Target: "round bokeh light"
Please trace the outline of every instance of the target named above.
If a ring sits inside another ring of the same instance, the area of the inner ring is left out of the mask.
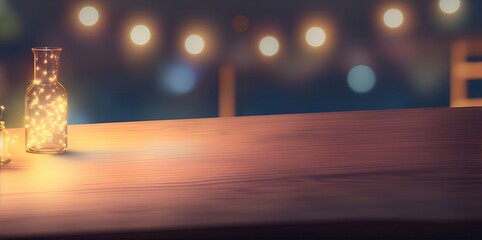
[[[179,63],[171,64],[162,70],[160,77],[161,84],[165,89],[174,94],[180,95],[188,93],[193,90],[196,84],[197,80],[195,72],[192,68],[184,64]]]
[[[148,43],[151,37],[151,33],[148,27],[144,25],[136,25],[131,31],[131,39],[133,43],[140,46]]]
[[[203,50],[205,46],[205,44],[204,40],[201,36],[194,34],[189,36],[188,36],[185,41],[185,48],[188,53],[195,55],[200,54]]]
[[[88,26],[92,26],[96,24],[98,22],[99,18],[99,14],[96,8],[89,6],[85,6],[87,7],[82,8],[79,13],[79,20],[83,25]]]
[[[376,81],[376,76],[373,70],[369,67],[365,65],[357,65],[350,70],[347,78],[348,84],[351,89],[357,93],[366,93],[370,91],[374,88]]]
[[[306,36],[305,37],[308,44],[313,47],[317,47],[322,46],[326,39],[326,37],[325,33],[323,29],[319,27],[312,27],[306,32]]]
[[[386,11],[383,18],[385,25],[390,28],[397,28],[401,26],[404,20],[404,18],[403,14],[399,9],[393,8]]]
[[[459,0],[440,0],[439,2],[439,6],[442,11],[447,14],[451,14],[455,13],[460,9],[461,1]]]
[[[260,52],[264,55],[269,57],[273,56],[277,54],[279,50],[279,43],[277,39],[275,37],[271,36],[266,36],[268,37],[265,37],[260,41],[259,46]]]

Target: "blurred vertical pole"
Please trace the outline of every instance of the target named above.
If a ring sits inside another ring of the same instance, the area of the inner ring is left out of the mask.
[[[219,71],[219,117],[234,117],[236,113],[236,90],[235,83],[236,85],[235,76],[235,70],[233,64],[221,64]]]
[[[463,75],[463,73],[457,72],[456,68],[461,64],[464,64],[466,61],[468,51],[467,48],[467,44],[463,40],[459,40],[452,43],[451,56],[451,72],[450,95],[450,107],[462,107],[465,105],[464,100],[467,99],[467,86],[465,78]]]

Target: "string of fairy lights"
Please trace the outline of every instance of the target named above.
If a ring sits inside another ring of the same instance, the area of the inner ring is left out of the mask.
[[[312,18],[304,17],[305,21],[301,26],[300,36],[307,52],[312,52],[316,54],[325,52],[334,45],[336,36],[331,19],[317,16]],[[180,36],[181,49],[186,55],[196,59],[207,58],[206,56],[211,55],[217,43],[215,31],[211,32],[205,26],[190,28]],[[140,18],[140,20],[132,22],[128,29],[128,36],[130,44],[128,48],[133,53],[137,55],[143,52],[151,52],[152,46],[159,43],[157,28],[153,27],[156,22],[144,20],[147,18]],[[392,2],[383,4],[377,16],[387,33],[400,33],[410,28],[411,12],[407,2]],[[266,28],[256,36],[256,49],[260,56],[266,59],[275,59],[283,51],[284,39],[275,26],[271,29]],[[361,93],[369,92],[375,85],[376,77],[373,70],[368,65],[357,65],[352,68],[348,75],[348,85],[354,92]],[[462,0],[433,0],[434,8],[438,9],[439,16],[446,19],[456,19],[460,17],[467,4]],[[90,5],[77,8],[78,20],[83,27],[94,29],[96,25],[103,24],[101,12],[103,6],[97,5]],[[232,20],[232,29],[237,32],[246,32],[250,27],[250,22],[247,16],[237,15]]]
[[[387,28],[394,29],[401,28],[405,21],[405,16],[402,9],[395,7],[388,8],[383,12],[382,19],[384,24]],[[271,35],[267,35],[260,38],[258,46],[260,53],[267,57],[272,57],[277,55],[280,50],[281,46],[279,39],[275,36]],[[130,36],[132,43],[138,46],[146,46],[151,40],[151,29],[145,24],[139,23],[132,27],[130,32]],[[308,46],[316,48],[321,47],[324,43],[327,37],[326,31],[320,26],[309,26],[305,33],[305,40]],[[184,40],[185,51],[193,55],[201,54],[205,48],[206,40],[203,36],[194,33],[188,35]],[[78,13],[79,22],[86,27],[91,27],[97,24],[101,17],[98,9],[93,6],[84,6]],[[457,13],[461,7],[461,0],[438,0],[438,6],[441,12],[449,15]],[[233,27],[237,31],[246,31],[247,27],[236,27],[235,24],[239,24],[243,25],[242,21],[245,21],[244,25],[249,24],[249,20],[244,16],[240,15],[233,18]]]
[[[35,48],[33,51],[35,55],[34,67],[35,71],[33,83],[27,91],[26,98],[26,114],[25,118],[26,140],[26,145],[27,151],[32,152],[46,151],[59,152],[65,150],[67,143],[67,95],[65,90],[61,84],[57,82],[57,77],[59,66],[59,58],[60,48]]]

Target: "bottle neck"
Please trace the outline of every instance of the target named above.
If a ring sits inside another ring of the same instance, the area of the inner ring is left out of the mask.
[[[6,130],[5,129],[5,123],[2,121],[0,121],[0,131]]]
[[[39,84],[47,84],[54,83],[58,81],[59,66],[59,58],[60,50],[39,49],[41,50],[33,50],[34,54],[34,83]]]

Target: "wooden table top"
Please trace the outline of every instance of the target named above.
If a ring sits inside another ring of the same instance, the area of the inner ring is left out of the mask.
[[[69,126],[69,151],[62,155],[42,155],[26,153],[23,146],[23,129],[9,129],[10,134],[19,138],[11,147],[12,162],[0,169],[0,237],[13,237],[151,230],[194,229],[250,225],[355,221],[482,221],[482,164],[481,159],[482,121],[482,108],[425,109],[329,113],[158,121],[81,125]]]

